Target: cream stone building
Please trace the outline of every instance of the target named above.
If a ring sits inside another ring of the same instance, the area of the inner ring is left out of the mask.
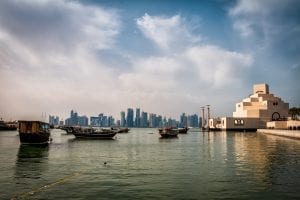
[[[269,86],[266,84],[255,84],[253,87],[253,93],[248,97],[244,99],[240,102],[236,104],[236,109],[233,113],[233,117],[228,117],[209,119],[209,128],[215,130],[242,130],[246,131],[248,130],[252,131],[261,128],[267,128],[267,122],[273,121],[286,120],[288,116],[289,108],[289,104],[285,102],[280,98],[273,95],[269,93]]]
[[[244,99],[240,102],[236,104],[236,110],[237,111],[233,112],[233,117],[259,118],[265,122],[283,119],[287,119],[289,110],[289,104],[284,102],[281,98],[277,97],[272,94],[269,93],[269,86],[266,84],[257,84],[253,86],[253,94],[249,96],[250,97]]]

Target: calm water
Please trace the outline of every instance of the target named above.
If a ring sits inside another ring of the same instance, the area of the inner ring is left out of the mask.
[[[296,140],[254,133],[217,132],[213,133],[191,132],[173,139],[160,139],[156,129],[133,129],[127,134],[118,134],[116,140],[79,140],[61,130],[52,130],[51,134],[54,141],[46,148],[40,148],[20,145],[17,132],[0,132],[0,199],[143,199],[255,199],[300,199],[300,141]]]

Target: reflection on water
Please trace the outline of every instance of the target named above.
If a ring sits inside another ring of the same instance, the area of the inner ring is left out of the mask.
[[[20,145],[17,157],[15,171],[15,178],[21,182],[27,183],[25,182],[29,180],[21,180],[24,179],[37,179],[42,178],[43,174],[43,173],[47,167],[49,149],[48,145],[47,147],[43,147],[26,145]]]
[[[14,166],[13,168],[5,167],[4,172],[0,174],[0,199],[4,199],[24,193],[28,194],[32,191],[36,191],[34,195],[26,195],[34,199],[140,199],[220,199],[224,198],[233,199],[299,199],[300,177],[300,141],[262,134],[237,132],[190,132],[171,139],[159,139],[158,131],[153,129],[132,129],[129,134],[118,134],[116,140],[79,140],[70,135],[66,135],[59,131],[51,132],[53,142],[46,148],[42,148],[30,146],[19,146],[19,140],[13,141],[9,147],[0,144],[0,151],[1,161],[9,162],[4,166]],[[15,159],[11,159],[12,148],[18,149]],[[0,135],[0,139],[5,140],[7,138]],[[33,190],[36,188],[44,188],[41,190]],[[15,191],[7,190],[14,187]]]
[[[300,188],[300,178],[299,174],[300,164],[300,141],[291,139],[282,138],[275,136],[253,133],[254,134],[234,133],[234,148],[236,163],[236,176],[252,177],[257,189],[262,190],[273,190],[275,187],[277,191],[280,191],[291,197],[299,196],[299,194],[293,194],[292,191],[297,191],[297,188]]]

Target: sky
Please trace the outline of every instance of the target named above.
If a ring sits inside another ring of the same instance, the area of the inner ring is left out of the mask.
[[[296,0],[238,0],[234,1],[224,0],[197,1],[187,0],[143,0],[98,0],[0,0],[0,117],[11,120],[40,118],[43,113],[59,116],[64,119],[69,116],[70,110],[75,109],[80,115],[97,116],[100,112],[120,120],[120,111],[126,111],[128,107],[179,119],[180,113],[193,114],[200,114],[201,106],[211,105],[211,116],[232,116],[236,103],[251,94],[253,83],[267,83],[270,87],[270,92],[280,97],[292,107],[300,107],[300,2]]]

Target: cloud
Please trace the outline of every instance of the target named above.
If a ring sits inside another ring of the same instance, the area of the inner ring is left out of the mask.
[[[169,16],[151,16],[146,14],[134,21],[142,34],[135,34],[142,42],[146,38],[157,47],[156,52],[149,54],[134,52],[134,57],[122,47],[118,48],[119,40],[123,39],[121,34],[123,30],[120,12],[116,10],[93,5],[86,5],[79,2],[58,0],[52,1],[0,1],[0,82],[1,86],[0,107],[1,112],[11,116],[39,115],[43,112],[66,115],[72,109],[76,109],[80,114],[93,115],[103,112],[118,117],[120,111],[130,107],[137,107],[150,112],[176,117],[182,112],[194,113],[198,110],[199,104],[214,103],[224,94],[227,87],[236,88],[243,84],[243,78],[253,63],[251,55],[229,50],[225,48],[210,44],[203,44],[201,40],[202,35],[196,34],[190,24],[180,15]],[[118,57],[124,52],[130,55],[127,57]],[[234,97],[223,98],[224,103]],[[119,69],[126,61],[126,67]],[[104,55],[112,55],[109,59]],[[226,95],[231,92],[226,91]]]
[[[275,0],[266,0],[262,1],[256,0],[251,1],[243,0],[239,0],[229,11],[229,15],[233,21],[233,25],[234,29],[238,31],[242,37],[249,39],[251,37],[261,38],[260,42],[267,43],[264,45],[270,45],[281,37],[287,34],[295,35],[299,35],[299,22],[300,16],[299,12],[300,5],[297,0],[289,0],[285,1]]]
[[[198,35],[194,35],[190,30],[191,29],[185,19],[179,15],[175,15],[171,17],[159,16],[151,16],[146,13],[142,17],[137,19],[136,23],[138,27],[143,33],[146,37],[153,41],[156,45],[163,49],[169,50],[174,49],[182,48],[182,46],[185,46],[199,42],[202,38]]]
[[[0,88],[1,96],[0,113],[16,117],[16,114],[23,115],[27,113],[34,113],[40,115],[41,111],[60,113],[67,109],[78,108],[84,108],[89,112],[93,111],[92,107],[102,102],[108,103],[97,95],[97,91],[105,91],[113,90],[117,86],[112,78],[114,73],[112,68],[103,60],[99,60],[96,55],[98,50],[107,51],[113,49],[117,37],[120,31],[121,24],[118,12],[113,9],[104,9],[99,7],[84,5],[74,1],[53,0],[37,1],[13,1],[0,1]],[[111,98],[116,94],[110,93]]]
[[[169,17],[151,16],[146,14],[136,22],[138,27],[141,27],[141,19],[146,18],[146,21],[152,23],[143,26],[142,32],[145,38],[147,38],[155,44],[160,46],[164,51],[158,55],[147,57],[135,58],[131,58],[132,70],[118,76],[122,90],[132,93],[136,98],[135,102],[139,99],[143,99],[144,103],[149,109],[159,111],[159,109],[166,111],[173,114],[178,113],[183,110],[190,111],[197,110],[201,102],[207,102],[216,103],[215,98],[229,92],[225,90],[229,86],[233,88],[237,85],[241,86],[246,73],[251,67],[253,60],[250,55],[228,50],[214,45],[196,43],[193,38],[185,42],[188,37],[182,36],[184,39],[180,48],[176,49],[176,54],[173,49],[168,48],[173,45],[168,42],[173,40],[173,31],[182,29],[185,25],[181,17],[177,15]],[[163,19],[163,22],[177,22],[169,26],[162,26],[162,21],[156,19]],[[166,41],[160,41],[164,36],[167,37]],[[185,35],[194,35],[193,32],[189,32]],[[163,37],[157,32],[162,32]],[[155,27],[159,27],[157,31]]]

